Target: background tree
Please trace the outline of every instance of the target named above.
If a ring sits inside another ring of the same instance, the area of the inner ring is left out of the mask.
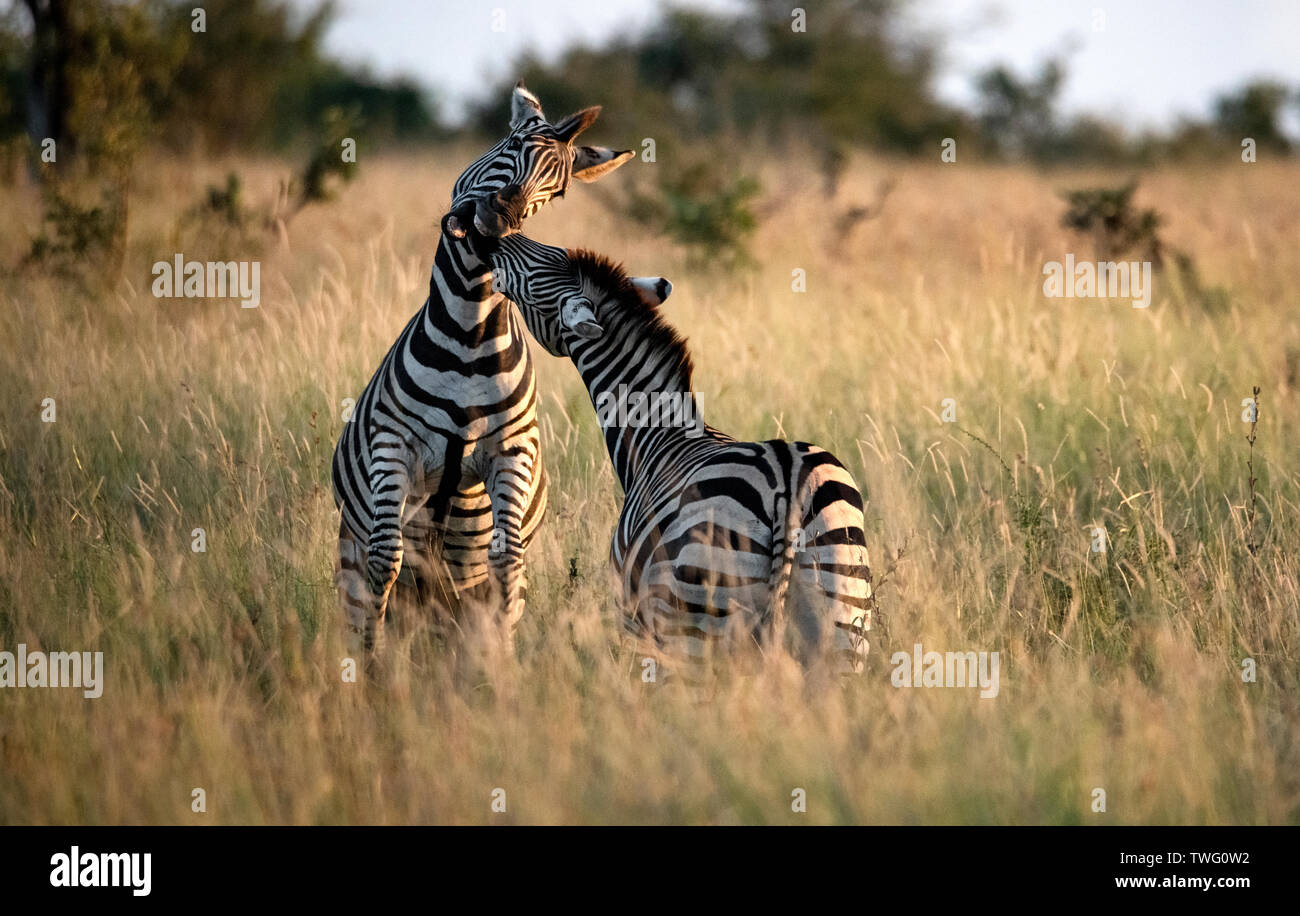
[[[1220,96],[1214,104],[1215,126],[1225,138],[1238,143],[1245,137],[1253,138],[1260,148],[1286,153],[1292,149],[1292,143],[1281,130],[1283,109],[1294,97],[1287,87],[1272,81],[1256,81],[1248,84],[1237,91]]]

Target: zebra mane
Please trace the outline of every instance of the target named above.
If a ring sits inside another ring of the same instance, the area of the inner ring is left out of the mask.
[[[605,290],[612,294],[617,316],[620,336],[626,338],[630,333],[645,337],[650,343],[653,351],[672,356],[686,390],[691,388],[694,365],[686,340],[663,316],[659,306],[647,302],[633,285],[623,265],[602,254],[586,249],[569,249],[569,260],[580,276],[597,288]]]

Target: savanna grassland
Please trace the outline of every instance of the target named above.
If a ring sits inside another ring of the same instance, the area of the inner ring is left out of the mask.
[[[676,284],[665,310],[692,342],[705,417],[737,437],[813,440],[839,454],[866,493],[868,539],[880,606],[865,676],[828,693],[809,690],[785,663],[723,683],[706,699],[641,681],[638,661],[620,647],[604,565],[620,495],[577,373],[536,348],[550,517],[530,554],[530,604],[512,657],[466,679],[418,626],[392,645],[387,687],[342,681],[343,638],[331,583],[336,522],[328,470],[343,411],[425,294],[438,221],[469,150],[368,160],[337,202],[303,210],[283,235],[184,218],[186,208],[236,167],[253,202],[272,197],[278,163],[155,161],[137,175],[122,279],[9,269],[0,286],[0,649],[103,650],[106,687],[98,700],[74,690],[0,689],[0,823],[37,823],[1295,823],[1300,821],[1300,165],[1176,166],[1143,174],[1138,200],[1164,215],[1164,240],[1193,255],[1202,281],[1227,292],[1210,304],[1159,272],[1152,304],[1043,297],[1043,262],[1094,256],[1088,240],[1059,227],[1062,189],[1123,180],[1124,175],[855,159],[833,201],[798,157],[751,164],[765,180],[752,271],[728,275],[689,265],[680,249],[627,221],[602,201],[655,166],[635,161],[597,187],[577,187],[527,224],[540,241],[591,247]],[[154,299],[149,265],[174,255],[261,259],[262,301]],[[1000,693],[891,686],[892,652],[999,651]],[[39,195],[21,183],[1,189],[0,264],[18,265],[39,222]],[[882,177],[897,181],[880,214],[836,238],[836,215],[872,197]],[[1261,387],[1252,497],[1242,400]],[[1093,527],[1105,526],[1110,549],[1091,552]],[[807,813],[791,812],[793,789],[807,790]],[[207,812],[191,811],[193,788],[206,790]],[[507,812],[491,811],[493,789],[506,789]],[[41,422],[43,399],[55,398],[57,421]],[[807,292],[792,292],[793,269],[806,270]],[[205,529],[206,552],[191,550],[194,528]],[[955,401],[956,423],[941,422],[945,398]],[[1094,788],[1106,790],[1106,812],[1093,811]]]

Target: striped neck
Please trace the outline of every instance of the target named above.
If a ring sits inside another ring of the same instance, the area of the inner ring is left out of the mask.
[[[464,333],[476,328],[479,332],[474,335],[480,341],[510,333],[514,327],[506,300],[493,288],[491,267],[484,253],[479,250],[471,234],[460,240],[443,231],[440,235],[430,279],[429,297],[425,305],[425,325],[442,326],[448,317]]]
[[[641,303],[633,292],[601,313],[605,333],[597,340],[586,340],[567,333],[568,350],[588,390],[602,428],[610,457],[625,493],[642,475],[653,474],[661,458],[679,452],[676,447],[714,435],[700,416],[698,400],[692,389],[692,363],[685,341],[663,320],[656,309]]]

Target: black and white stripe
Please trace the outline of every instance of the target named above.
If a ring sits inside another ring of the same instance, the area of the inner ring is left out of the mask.
[[[334,492],[341,516],[336,579],[349,628],[367,650],[380,643],[390,596],[404,566],[412,571],[415,600],[453,611],[467,593],[488,600],[495,581],[505,633],[510,634],[524,611],[524,552],[543,517],[547,486],[539,452],[534,371],[518,320],[508,301],[495,289],[484,246],[491,242],[467,227],[470,221],[489,236],[515,232],[524,218],[566,189],[570,179],[594,180],[630,158],[632,153],[572,145],[574,138],[594,120],[599,109],[588,109],[551,126],[536,100],[520,83],[513,92],[511,133],[456,181],[452,211],[443,221],[426,301],[404,328],[361,395],[336,447],[333,464]]]
[[[739,442],[707,425],[696,415],[693,425],[652,425],[612,422],[606,409],[603,424],[607,449],[626,496],[611,547],[611,562],[621,582],[627,627],[667,656],[701,660],[723,645],[783,646],[811,666],[829,657],[837,671],[859,671],[866,651],[872,596],[861,496],[847,469],[829,452],[808,443],[783,441]],[[534,336],[553,354],[571,356],[600,415],[611,393],[621,390],[650,397],[692,397],[692,362],[684,340],[665,322],[657,307],[672,289],[664,278],[629,278],[620,267],[591,252],[556,249],[512,235],[490,257]],[[517,278],[518,265],[542,264],[548,280]],[[582,293],[546,298],[567,285],[578,284]]]

